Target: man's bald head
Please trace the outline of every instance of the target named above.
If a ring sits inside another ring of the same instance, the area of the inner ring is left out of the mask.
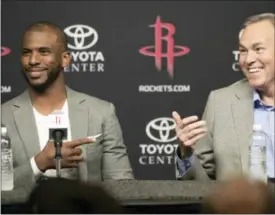
[[[28,26],[24,32],[22,43],[21,61],[23,74],[31,89],[37,93],[41,94],[51,87],[59,84],[64,86],[64,75],[62,71],[70,64],[71,60],[70,54],[67,50],[67,42],[66,37],[63,31],[60,27],[55,24],[48,22],[36,22]]]
[[[26,33],[33,31],[39,31],[37,32],[47,31],[51,31],[55,33],[57,37],[57,41],[60,45],[61,50],[63,51],[67,51],[67,44],[68,44],[66,35],[65,34],[61,28],[57,25],[48,21],[41,21],[30,24],[26,29],[25,29],[23,38],[25,37]]]
[[[262,213],[270,213],[274,212],[274,207],[272,197],[272,193],[266,184],[262,182],[258,181],[251,181],[245,178],[236,178],[223,182],[216,187],[210,195],[206,197],[204,207],[204,213],[240,214],[249,213],[255,214]]]

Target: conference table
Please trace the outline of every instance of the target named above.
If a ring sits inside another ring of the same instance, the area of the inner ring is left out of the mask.
[[[201,209],[201,205],[203,198],[211,189],[216,184],[212,182],[180,181],[174,180],[124,180],[122,181],[111,181],[99,183],[105,188],[120,202],[124,209],[125,213],[192,213],[200,213]],[[24,206],[25,201],[27,200],[31,189],[25,185],[21,185],[20,187],[16,187],[11,191],[1,191],[2,197],[1,206],[3,214],[13,213],[22,213],[26,212]]]

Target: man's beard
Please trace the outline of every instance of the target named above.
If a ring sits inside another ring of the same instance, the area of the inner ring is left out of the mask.
[[[61,70],[60,68],[56,68],[56,69],[50,72],[47,72],[47,80],[43,83],[35,85],[31,83],[27,76],[26,72],[22,70],[23,71],[21,71],[25,79],[30,87],[36,92],[40,94],[44,93],[57,79],[59,77]]]

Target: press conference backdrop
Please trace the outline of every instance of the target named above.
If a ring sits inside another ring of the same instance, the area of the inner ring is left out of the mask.
[[[67,1],[32,1],[26,2],[2,1],[1,61],[2,59],[1,72],[2,77],[1,90],[2,103],[21,93],[26,87],[26,83],[22,77],[20,65],[21,38],[23,30],[29,23],[44,20],[51,21],[61,26],[69,39],[69,46],[72,56],[72,64],[66,69],[65,74],[68,85],[76,90],[107,100],[114,103],[123,131],[125,142],[128,148],[129,155],[136,179],[175,179],[174,156],[177,145],[174,129],[175,125],[171,117],[172,110],[176,110],[183,116],[194,114],[202,115],[208,94],[211,90],[228,85],[243,77],[238,66],[238,54],[237,49],[239,28],[246,17],[254,14],[274,11],[274,2],[264,1],[171,1]]]

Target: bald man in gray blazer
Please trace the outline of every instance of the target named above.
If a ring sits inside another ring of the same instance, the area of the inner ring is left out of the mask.
[[[77,178],[83,181],[99,181],[111,179],[117,180],[128,179],[133,179],[132,169],[128,157],[126,147],[123,142],[122,132],[117,118],[113,104],[75,91],[67,87],[67,98],[72,140],[75,140],[102,133],[102,135],[95,143],[85,144],[80,146],[84,157],[83,161],[79,162],[79,166],[75,170],[68,178]],[[30,159],[41,151],[39,144],[39,140],[37,128],[29,93],[26,90],[24,93],[2,105],[2,122],[7,127],[11,140],[14,155],[15,181],[26,180],[26,178],[32,178],[34,183],[35,179],[30,163]]]
[[[122,131],[112,103],[70,89],[65,82],[64,68],[69,66],[71,59],[71,55],[67,48],[67,43],[66,36],[61,28],[55,24],[50,22],[36,22],[31,24],[25,29],[22,40],[22,48],[21,57],[22,73],[28,85],[27,90],[20,95],[2,105],[2,122],[7,128],[12,144],[14,164],[15,187],[19,184],[23,185],[31,183],[34,184],[38,180],[56,176],[55,149],[53,142],[49,140],[49,133],[51,116],[58,111],[63,113],[62,115],[68,126],[68,137],[64,142],[61,148],[62,161],[61,162],[61,177],[76,179],[83,181],[97,181],[114,180],[133,179],[132,169],[129,160],[126,147],[123,141]],[[97,139],[89,137],[98,134],[103,134]]]
[[[200,180],[211,179],[227,179],[231,176],[236,175],[248,175],[249,171],[248,167],[248,148],[253,126],[253,91],[245,79],[228,87],[211,92],[208,99],[203,118],[207,125],[207,133],[193,145],[194,156],[192,157],[194,166],[185,174],[181,174],[177,170],[177,177],[183,179],[188,179],[195,178]]]
[[[274,88],[275,84],[274,27],[275,23],[274,14],[270,13],[265,13],[261,14],[257,14],[247,18],[241,28],[239,36],[239,62],[240,66],[246,78],[229,86],[210,92],[202,120],[198,120],[198,116],[185,117],[183,120],[177,112],[173,112],[173,116],[177,124],[176,130],[179,141],[178,160],[176,168],[177,172],[177,178],[182,179],[194,179],[207,180],[212,179],[223,180],[232,176],[236,176],[256,177],[265,180],[275,181],[275,157],[274,134],[275,90]],[[265,161],[262,162],[255,150],[250,150],[250,144],[253,140],[252,135],[254,125],[261,127],[261,131],[266,134],[266,140],[265,145],[266,151]],[[260,175],[258,165],[256,172],[254,168],[249,168],[252,164],[249,160],[249,156],[254,157],[253,163],[256,161],[263,166]]]

